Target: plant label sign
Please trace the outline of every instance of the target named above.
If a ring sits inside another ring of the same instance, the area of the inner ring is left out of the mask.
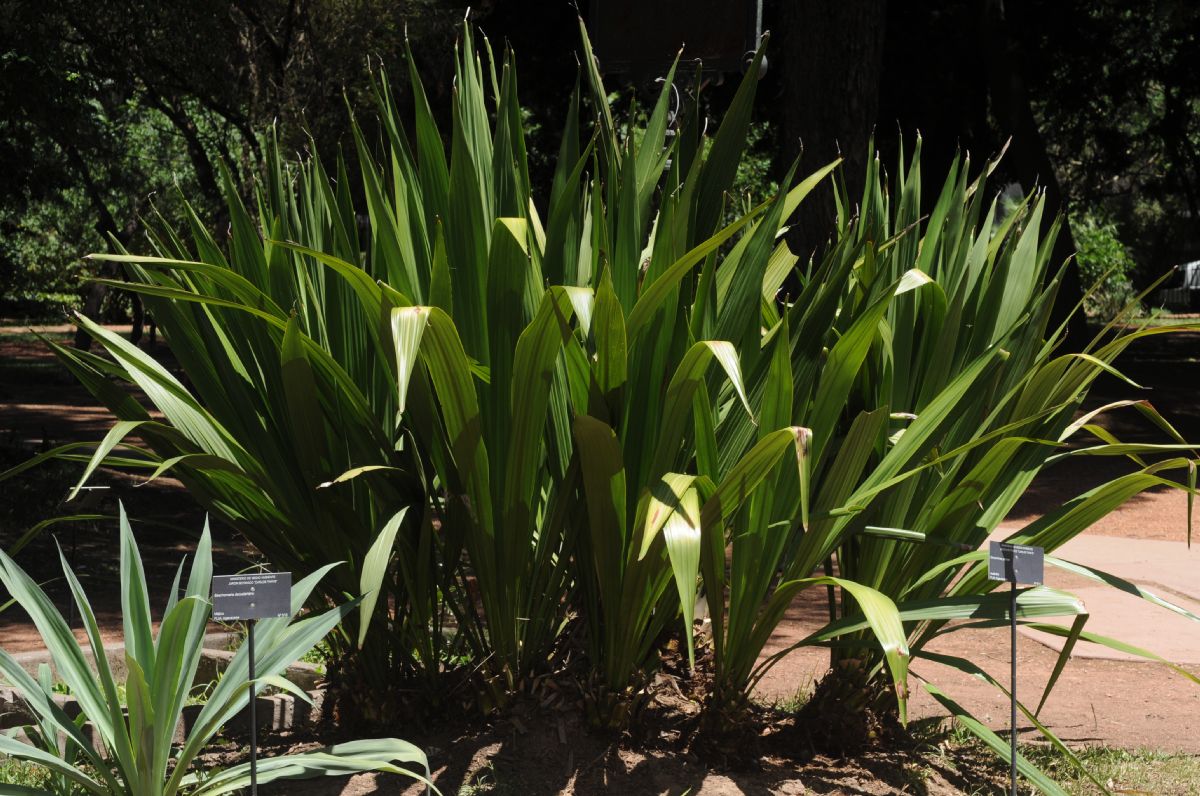
[[[1044,568],[1044,550],[1040,547],[991,541],[989,546],[988,569],[989,580],[1043,586]]]
[[[291,572],[256,572],[236,575],[214,576],[212,581],[213,619],[219,621],[230,621],[275,618],[286,618],[290,616]]]

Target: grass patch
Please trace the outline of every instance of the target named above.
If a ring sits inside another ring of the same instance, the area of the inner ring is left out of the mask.
[[[798,714],[812,697],[815,684],[811,680],[788,695],[781,696],[771,700],[756,700],[761,707],[769,711],[790,715]]]
[[[794,714],[799,713],[809,700],[811,696],[811,689],[800,689],[789,696],[781,698],[772,703],[769,707],[780,712],[788,714]]]
[[[1200,757],[1148,749],[1127,750],[1100,746],[1092,746],[1075,750],[1083,765],[1099,780],[1115,792],[1140,793],[1152,793],[1161,796],[1194,796],[1200,793]],[[1099,789],[1052,749],[1038,746],[1022,750],[1028,757],[1051,776],[1071,794],[1081,796],[1101,793]]]
[[[68,378],[73,378],[57,360],[40,358],[11,358],[0,364],[0,372],[8,373],[13,378],[38,379],[42,384],[48,381],[68,383]]]
[[[45,335],[40,335],[31,331],[25,330],[23,331],[6,331],[0,332],[0,343],[33,343],[31,344],[41,343],[43,336],[52,339],[60,341],[69,341],[72,336],[65,333],[53,333]]]
[[[1131,750],[1104,746],[1084,746],[1072,749],[1083,766],[1113,793],[1154,794],[1158,796],[1200,796],[1200,756],[1173,753],[1144,748]],[[958,722],[937,721],[914,722],[913,735],[928,755],[937,757],[943,766],[959,771],[968,781],[985,778],[990,782],[1007,782],[1008,765]],[[1053,748],[1043,742],[1020,745],[1021,753],[1073,796],[1093,796],[1104,792]],[[986,785],[979,790],[966,792],[984,794],[999,792]],[[955,761],[967,761],[965,768]]]
[[[1122,328],[1132,329],[1144,326],[1157,328],[1158,327],[1179,325],[1193,327],[1200,331],[1200,319],[1194,315],[1182,316],[1166,313],[1154,313],[1147,317],[1138,318],[1121,324]]]
[[[49,347],[36,334],[26,331],[0,332],[0,386],[0,399],[11,401],[19,400],[25,385],[76,384],[74,377],[53,355]],[[73,338],[69,334],[52,334],[47,337],[63,345],[71,345]]]
[[[515,796],[520,792],[507,782],[502,782],[497,776],[493,763],[490,761],[481,768],[465,783],[458,789],[457,796]]]
[[[8,758],[0,758],[0,784],[21,786],[33,788],[38,788],[46,786],[49,780],[48,771],[44,768],[28,763]]]

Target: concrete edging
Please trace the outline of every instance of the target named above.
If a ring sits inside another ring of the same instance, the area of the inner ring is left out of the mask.
[[[268,694],[256,698],[256,717],[259,730],[278,732],[314,726],[322,719],[325,693],[321,669],[313,664],[297,662],[288,667],[283,676],[306,693],[312,701],[311,705],[289,693]],[[236,653],[227,649],[235,635],[228,633],[215,633],[206,636],[194,685],[212,682],[227,668]],[[34,719],[17,690],[12,686],[0,684],[0,730],[18,728],[28,724]],[[54,665],[48,650],[38,650],[12,655],[23,668],[35,677],[41,664]],[[114,644],[104,650],[115,679],[123,680],[127,672],[123,644]],[[175,742],[182,744],[204,706],[197,704],[184,706],[182,719],[175,732]],[[226,723],[223,732],[234,737],[247,735],[249,727],[248,709],[243,709]],[[55,694],[53,699],[71,719],[78,716],[82,710],[73,696]],[[101,740],[89,722],[82,727],[84,734],[98,751],[103,751]],[[94,657],[89,646],[81,649],[88,662],[94,665]]]

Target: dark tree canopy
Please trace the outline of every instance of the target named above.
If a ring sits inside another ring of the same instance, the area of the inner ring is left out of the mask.
[[[851,0],[837,4],[764,0],[764,26],[772,31],[769,68],[759,95],[756,154],[747,162],[752,185],[766,181],[756,162],[771,160],[777,180],[802,150],[802,173],[843,154],[848,182],[859,180],[872,138],[888,163],[921,132],[926,162],[942,169],[961,151],[980,164],[1012,139],[1001,176],[1027,190],[1040,185],[1067,210],[1067,218],[1110,223],[1135,254],[1143,283],[1175,263],[1200,256],[1200,6],[1187,0],[1158,0],[1134,5],[1116,0],[946,0],[930,3]],[[214,3],[56,0],[0,0],[0,301],[29,290],[77,291],[80,253],[139,235],[139,218],[154,206],[178,216],[177,184],[205,219],[215,217],[221,162],[240,180],[256,169],[269,127],[285,151],[316,149],[329,158],[344,141],[346,104],[360,110],[368,103],[369,65],[403,70],[406,34],[438,113],[451,89],[451,48],[468,4],[463,0],[350,3],[343,0],[226,0]],[[511,45],[518,57],[535,182],[548,179],[563,106],[577,76],[577,14],[589,15],[587,2],[494,0],[475,4],[470,13],[497,48]],[[790,238],[800,253],[820,247],[829,204],[811,202]],[[698,98],[703,112],[718,116],[736,81],[713,80]],[[1068,233],[1060,253],[1064,259],[1072,247]],[[614,75],[609,88],[626,90]]]
[[[79,254],[102,247],[109,236],[128,242],[139,230],[139,218],[154,206],[170,215],[181,193],[207,218],[219,202],[220,163],[227,164],[235,179],[256,167],[264,143],[261,132],[273,126],[280,145],[290,151],[308,150],[311,142],[330,154],[345,132],[346,103],[360,105],[369,82],[368,59],[402,59],[406,29],[418,58],[437,74],[447,72],[455,29],[464,12],[460,4],[443,2],[370,3],[237,0],[216,3],[54,0],[0,0],[0,267],[0,296],[33,288],[64,290],[74,285]]]
[[[1048,148],[1073,212],[1092,209],[1119,221],[1124,235],[1144,267],[1157,276],[1166,265],[1200,257],[1200,234],[1195,223],[1200,217],[1200,6],[1187,0],[1164,0],[1135,4],[1111,0],[1027,0],[1012,4],[1013,27],[1021,33],[1021,44],[1036,114],[1046,134]]]

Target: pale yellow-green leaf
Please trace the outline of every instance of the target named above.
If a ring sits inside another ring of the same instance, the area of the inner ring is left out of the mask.
[[[402,416],[405,410],[408,387],[416,365],[422,337],[427,325],[430,311],[428,307],[396,307],[391,310],[391,328],[395,349],[398,396],[398,412]]]

